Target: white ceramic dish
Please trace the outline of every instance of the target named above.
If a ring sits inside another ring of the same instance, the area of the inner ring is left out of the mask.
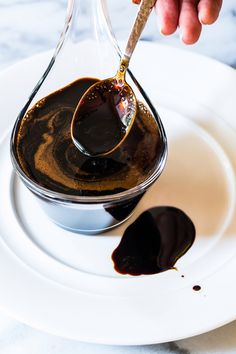
[[[142,200],[132,218],[122,226],[108,233],[92,237],[74,234],[61,229],[48,220],[32,195],[22,184],[12,171],[9,152],[9,130],[12,126],[18,112],[48,62],[49,52],[26,60],[2,73],[0,77],[0,103],[2,118],[0,122],[0,163],[1,167],[0,182],[1,205],[0,210],[0,308],[20,321],[44,331],[65,337],[89,342],[109,344],[146,344],[170,341],[199,334],[220,326],[236,318],[236,285],[234,281],[236,265],[236,222],[235,199],[236,152],[236,118],[236,73],[232,69],[212,60],[172,48],[142,42],[137,49],[132,65],[135,74],[156,105],[164,123],[169,140],[169,156],[165,172]],[[151,276],[132,277],[119,275],[113,269],[111,254],[124,230],[143,210],[154,205],[171,205],[182,208],[195,222],[197,236],[194,245],[177,263],[178,271],[172,270]],[[149,58],[149,66],[144,68],[142,64],[142,52]],[[202,287],[198,292],[193,290],[194,284]],[[158,85],[154,86],[154,74],[158,79]]]

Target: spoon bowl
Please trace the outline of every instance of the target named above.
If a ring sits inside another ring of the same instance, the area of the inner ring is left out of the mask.
[[[116,76],[112,78],[100,81],[91,86],[82,97],[74,113],[71,128],[71,135],[75,146],[85,154],[91,156],[99,156],[108,154],[114,151],[123,141],[131,128],[135,118],[137,110],[137,104],[135,95],[131,87],[124,81]]]

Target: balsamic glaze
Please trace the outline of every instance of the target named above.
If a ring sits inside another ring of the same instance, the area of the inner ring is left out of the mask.
[[[193,285],[193,290],[196,291],[200,291],[201,290],[201,286],[197,285],[195,285],[194,287]]]
[[[139,195],[129,200],[125,200],[125,201],[121,203],[117,203],[115,206],[111,207],[105,207],[105,210],[114,218],[118,221],[121,221],[128,217],[133,210],[136,206],[144,194],[144,192]]]
[[[140,102],[138,102],[138,112],[134,123],[128,136],[116,151],[104,157],[88,157],[81,153],[74,145],[71,138],[71,122],[74,112],[81,97],[88,88],[99,80],[91,78],[84,78],[78,80],[38,101],[27,113],[21,121],[16,137],[16,156],[19,164],[27,176],[40,185],[50,190],[72,195],[87,196],[97,196],[118,193],[134,187],[140,184],[152,174],[160,160],[163,149],[159,128],[154,118],[147,108]],[[108,125],[108,132],[112,127]],[[92,144],[98,144],[95,140]]]
[[[177,260],[186,253],[193,243],[195,238],[195,228],[193,223],[189,217],[181,210],[170,206],[152,208],[144,212],[126,229],[118,247],[113,251],[112,258],[116,271],[122,274],[138,275],[147,274],[155,274],[169,269],[173,269]]]
[[[100,84],[96,85],[96,89],[92,88],[92,93],[87,94],[82,99],[75,112],[75,116],[73,122],[73,134],[74,138],[82,148],[82,151],[85,151],[91,155],[96,155],[103,154],[117,146],[124,137],[126,133],[125,125],[122,122],[121,118],[124,113],[125,103],[121,94],[121,89],[119,86],[115,86],[108,80]]]

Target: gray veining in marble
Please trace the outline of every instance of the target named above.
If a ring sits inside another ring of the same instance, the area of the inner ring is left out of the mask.
[[[121,347],[93,345],[77,342],[55,337],[38,331],[20,323],[0,313],[0,354],[130,354],[216,354],[236,354],[236,322],[206,334],[173,343],[168,343],[157,345],[134,347]],[[32,55],[55,47],[63,25],[66,7],[66,0],[0,0],[0,69],[4,69],[22,59]],[[204,27],[202,36],[197,45],[188,47],[187,50],[194,51],[212,57],[236,68],[236,0],[225,0],[220,18],[215,25]],[[127,0],[109,0],[113,25],[118,38],[125,38],[132,19],[122,17],[126,7],[130,7],[130,13],[135,11],[134,6]],[[178,47],[185,47],[179,41],[178,33],[168,38],[160,35],[157,30],[156,17],[152,16],[151,20],[142,36],[142,40],[153,41],[158,41],[167,45]]]

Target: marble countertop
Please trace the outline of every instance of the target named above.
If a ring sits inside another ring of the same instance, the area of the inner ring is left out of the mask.
[[[192,338],[176,342],[156,345],[135,347],[117,347],[86,344],[55,337],[41,332],[20,323],[0,313],[0,354],[7,354],[55,354],[85,354],[100,353],[105,354],[120,353],[124,354],[139,353],[158,353],[163,354],[172,353],[193,354],[222,353],[228,354],[236,352],[236,321],[214,331]],[[26,57],[55,47],[63,26],[66,8],[66,0],[0,0],[0,70],[4,69]],[[201,39],[196,45],[188,47],[187,50],[194,51],[214,58],[236,68],[236,0],[225,0],[220,18],[215,25],[204,28]],[[111,7],[112,19],[116,35],[122,39],[126,36],[129,18],[124,24],[120,17],[127,5],[128,0],[108,0]],[[159,35],[153,16],[142,37],[143,40],[160,42],[174,47],[184,47],[179,40],[178,33],[168,38]]]

